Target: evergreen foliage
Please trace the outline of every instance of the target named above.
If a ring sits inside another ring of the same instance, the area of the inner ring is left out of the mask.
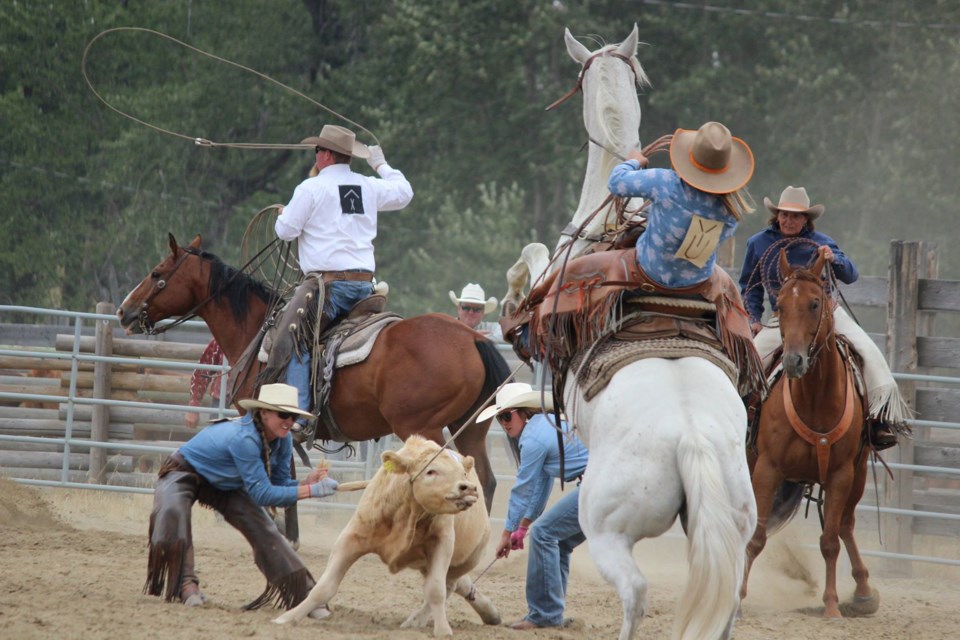
[[[240,264],[240,241],[251,217],[264,205],[286,202],[313,160],[309,152],[204,148],[124,119],[98,102],[81,76],[81,58],[88,42],[103,30],[127,25],[153,29],[281,81],[368,128],[385,148],[387,159],[410,178],[416,194],[410,208],[382,215],[377,246],[378,275],[391,283],[391,307],[406,314],[453,311],[446,294],[472,280],[499,297],[505,289],[504,273],[527,242],[541,241],[552,247],[576,207],[586,156],[579,96],[550,113],[543,108],[575,85],[578,69],[563,47],[564,26],[591,48],[626,37],[635,21],[641,30],[639,57],[654,85],[642,95],[642,142],[713,119],[722,121],[753,146],[758,168],[750,188],[760,210],[740,227],[740,244],[767,221],[762,196],[775,200],[787,184],[802,185],[828,210],[820,223],[858,263],[862,273],[883,273],[890,238],[947,241],[959,198],[954,155],[960,135],[960,5],[953,0],[908,3],[716,0],[711,11],[687,3],[595,0],[367,0],[238,0],[229,4],[185,2],[136,3],[90,0],[82,3],[7,2],[0,5],[0,117],[5,125],[0,131],[0,303],[91,310],[100,299],[118,302],[164,253],[168,230],[183,240],[202,233],[205,247],[232,264]],[[117,32],[100,39],[90,50],[88,68],[97,89],[112,105],[158,127],[219,142],[295,143],[336,119],[274,84],[145,32]],[[940,270],[947,277],[960,266],[960,259],[945,251]]]

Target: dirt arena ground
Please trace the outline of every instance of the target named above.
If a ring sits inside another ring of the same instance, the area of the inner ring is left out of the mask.
[[[223,640],[239,638],[341,640],[367,638],[416,639],[432,637],[428,631],[402,630],[398,626],[421,599],[419,575],[408,571],[392,577],[377,559],[366,558],[353,568],[333,604],[334,615],[323,621],[306,621],[292,628],[272,625],[273,610],[243,612],[239,608],[259,594],[264,584],[240,535],[205,510],[196,509],[194,522],[198,572],[210,601],[205,607],[190,609],[142,595],[150,496],[32,488],[0,480],[0,637],[13,639],[89,639],[162,638],[166,640]],[[873,580],[883,599],[877,615],[838,622],[821,619],[822,566],[819,553],[791,544],[800,553],[788,553],[789,529],[779,541],[776,537],[758,563],[735,635],[740,640],[783,638],[806,640],[855,639],[956,638],[960,619],[960,569],[929,567],[918,570],[922,577],[903,579],[877,577]],[[597,574],[584,546],[574,556],[567,612],[576,622],[566,629],[515,632],[503,627],[485,627],[461,599],[450,599],[449,610],[455,637],[469,640],[530,637],[568,640],[617,637],[621,611],[613,590]],[[650,614],[637,636],[641,638],[669,638],[675,604],[687,572],[683,541],[675,536],[641,543],[636,553],[650,582]],[[505,622],[518,620],[525,611],[523,589],[526,558],[522,551],[494,564],[478,585],[498,606]],[[316,576],[323,570],[331,541],[349,514],[339,511],[331,515],[303,517],[302,557]],[[840,589],[846,597],[852,592],[852,580],[845,575]],[[880,561],[867,559],[873,569]]]

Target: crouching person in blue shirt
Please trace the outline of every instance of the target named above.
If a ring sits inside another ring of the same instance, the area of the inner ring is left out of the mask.
[[[487,408],[476,418],[479,423],[494,415],[508,436],[519,439],[520,461],[515,483],[510,495],[504,530],[496,550],[496,557],[507,557],[511,550],[522,550],[529,527],[530,539],[526,584],[527,615],[521,620],[510,625],[511,629],[522,630],[563,626],[571,552],[585,540],[579,521],[579,483],[543,514],[555,480],[560,476],[560,456],[557,434],[552,417],[542,414],[540,393],[524,383],[512,383],[504,386],[498,394],[495,405]],[[580,480],[587,464],[587,448],[570,430],[566,422],[560,422],[563,433],[565,480],[569,482]],[[543,400],[547,411],[553,410],[549,393]]]
[[[249,412],[240,417],[208,426],[168,457],[159,470],[149,528],[148,572],[144,592],[163,597],[169,602],[177,600],[188,606],[202,605],[206,600],[195,573],[190,511],[196,501],[219,512],[229,524],[241,532],[253,548],[255,563],[267,580],[266,590],[244,609],[254,609],[271,602],[289,609],[300,603],[315,584],[314,579],[264,508],[290,506],[300,499],[325,497],[334,494],[337,484],[324,469],[313,470],[301,482],[291,478],[292,440],[290,429],[296,416],[309,414],[298,409],[296,388],[285,384],[271,384],[262,386],[257,399],[244,399],[237,403]],[[310,614],[317,618],[329,615],[329,610],[323,607]]]

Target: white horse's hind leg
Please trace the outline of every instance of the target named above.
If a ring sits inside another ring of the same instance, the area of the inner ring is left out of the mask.
[[[592,558],[601,575],[617,590],[621,600],[623,611],[623,621],[619,640],[628,640],[633,637],[635,629],[646,615],[647,601],[647,580],[634,561],[632,554],[632,543],[623,534],[600,533],[587,537],[588,547]]]

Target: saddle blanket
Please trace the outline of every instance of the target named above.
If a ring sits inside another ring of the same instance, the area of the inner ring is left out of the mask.
[[[571,371],[576,371],[576,379],[585,399],[589,401],[605,388],[616,372],[627,365],[638,360],[648,358],[658,358],[675,359],[685,357],[701,357],[718,366],[727,376],[735,388],[738,384],[739,372],[735,364],[721,350],[697,340],[679,337],[660,339],[650,339],[641,341],[610,339],[598,344],[591,350],[577,355],[571,365]]]

